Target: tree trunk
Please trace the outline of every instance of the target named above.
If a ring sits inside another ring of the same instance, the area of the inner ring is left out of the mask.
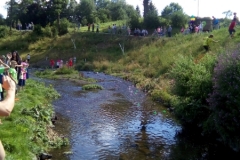
[[[60,13],[58,13],[57,24],[58,22],[58,32],[60,32]]]
[[[12,1],[14,0],[11,0],[10,3],[10,33],[12,30],[12,6],[13,8],[12,4],[13,5]]]
[[[143,0],[144,13],[143,14],[144,18],[146,18],[147,13],[148,15],[149,8],[149,4],[150,0]]]

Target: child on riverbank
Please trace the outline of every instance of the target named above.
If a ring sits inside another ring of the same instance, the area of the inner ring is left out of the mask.
[[[24,89],[26,79],[26,75],[27,71],[28,63],[27,63],[23,61],[21,64],[21,71],[18,83],[19,87],[19,91]]]

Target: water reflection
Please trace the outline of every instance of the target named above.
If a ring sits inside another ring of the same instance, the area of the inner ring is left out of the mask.
[[[84,72],[85,76],[98,79],[98,83],[104,87],[104,90],[89,92],[81,91],[81,87],[75,85],[71,82],[63,81],[59,81],[51,82],[60,94],[62,95],[61,98],[54,102],[55,112],[60,113],[70,120],[70,126],[69,137],[71,144],[72,155],[64,156],[65,159],[77,160],[110,159],[112,160],[117,159],[135,160],[146,159],[164,159],[170,152],[170,148],[177,142],[174,138],[176,131],[180,129],[179,125],[166,113],[166,115],[162,114],[163,109],[161,106],[153,105],[153,102],[147,98],[145,94],[137,89],[129,82],[110,76],[103,74],[97,74]],[[55,159],[63,159],[62,153],[54,154]]]

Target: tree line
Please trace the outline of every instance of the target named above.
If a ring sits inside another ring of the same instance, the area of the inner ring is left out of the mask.
[[[23,30],[26,26],[24,25],[31,22],[34,24],[38,24],[44,27],[49,24],[52,25],[56,20],[59,24],[60,19],[66,18],[69,22],[77,24],[86,25],[89,23],[102,23],[112,21],[121,20],[125,20],[131,28],[155,28],[159,26],[164,26],[170,24],[174,27],[180,27],[186,24],[188,17],[183,11],[183,8],[179,4],[175,3],[171,3],[164,8],[160,15],[151,0],[143,0],[143,4],[144,10],[142,15],[138,5],[135,9],[132,5],[127,4],[125,0],[82,0],[78,4],[76,0],[10,0],[6,2],[7,8],[7,16],[5,20],[0,14],[0,24],[5,24],[11,27],[15,27],[19,23],[23,25]]]

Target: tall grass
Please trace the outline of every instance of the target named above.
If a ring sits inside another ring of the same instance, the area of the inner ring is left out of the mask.
[[[47,134],[48,127],[51,123],[51,121],[53,110],[52,106],[50,104],[51,100],[59,97],[58,93],[50,86],[46,86],[42,83],[31,80],[28,79],[26,88],[17,95],[14,109],[10,117],[2,118],[1,116],[2,122],[0,136],[2,142],[7,153],[6,160],[11,160],[15,159],[24,160],[28,160],[33,159],[37,155],[42,152],[46,152],[49,148],[54,147],[65,144],[65,143],[62,139],[57,137],[51,137],[55,139],[55,140],[49,138]]]

